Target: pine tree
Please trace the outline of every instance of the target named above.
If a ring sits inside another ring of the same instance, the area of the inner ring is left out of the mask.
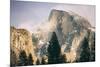
[[[57,37],[55,32],[53,32],[50,42],[50,43],[47,50],[48,50],[48,64],[53,64],[62,63],[60,61],[62,60],[60,58],[61,50]]]
[[[28,65],[33,65],[32,54],[30,53],[28,57]]]
[[[61,58],[63,63],[68,63],[66,57],[66,55],[64,53]]]
[[[24,66],[28,65],[28,61],[25,51],[21,51],[19,55],[19,59],[18,66]]]
[[[40,63],[39,59],[37,59],[36,64],[39,65],[40,65]]]
[[[45,62],[45,58],[43,56],[42,58],[42,64],[47,64]]]
[[[84,38],[84,39],[81,49],[83,49],[83,50],[80,55],[80,58],[79,62],[88,62],[90,59],[90,51],[88,42],[87,38]]]

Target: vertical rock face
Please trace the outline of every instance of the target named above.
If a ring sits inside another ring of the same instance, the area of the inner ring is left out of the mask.
[[[76,14],[71,12],[67,12],[59,10],[52,9],[54,10],[51,11],[48,21],[49,19],[49,23],[51,23],[52,27],[52,31],[55,31],[56,32],[59,43],[61,45],[61,49],[62,55],[63,53],[66,59],[66,62],[79,62],[83,61],[84,62],[86,61],[86,62],[90,61],[95,60],[95,31],[91,30],[93,29],[90,23],[84,18]],[[87,54],[89,59],[87,60],[86,56]],[[85,51],[86,49],[87,51],[87,52]],[[86,60],[82,60],[83,59],[84,59]],[[86,58],[83,58],[84,57]]]
[[[26,57],[28,57],[30,53],[32,56],[32,60],[33,58],[34,62],[31,62],[34,64],[36,59],[35,52],[34,53],[34,48],[35,48],[32,43],[32,39],[31,35],[27,30],[23,29],[17,29],[13,27],[11,27],[10,35],[11,41],[10,41],[11,55],[10,53],[11,57],[11,65],[18,65],[20,58],[19,60],[19,56],[22,50],[23,51],[24,51],[26,55]]]
[[[67,36],[72,35],[72,33],[77,32],[79,33],[85,29],[90,28],[88,27],[92,27],[91,26],[87,20],[80,16],[74,13],[62,11],[61,10],[57,10],[53,9],[50,14],[49,19],[49,23],[51,23],[53,30],[56,31],[57,37],[58,35],[58,39],[61,45],[63,43],[62,39],[63,41],[64,37],[68,37],[66,36],[69,35]]]

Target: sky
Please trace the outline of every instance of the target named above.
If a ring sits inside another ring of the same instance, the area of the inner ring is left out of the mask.
[[[93,27],[95,27],[95,22],[96,24],[95,19],[95,6],[93,5],[81,5],[71,4],[55,3],[38,2],[28,1],[17,1],[13,0],[12,2],[11,0],[10,11],[10,22],[11,26],[14,26],[18,28],[23,28],[27,29],[31,32],[32,32],[34,31],[42,25],[42,28],[43,26],[45,30],[47,28],[45,24],[46,23],[48,22],[48,19],[50,12],[52,9],[63,10],[67,12],[70,12],[71,11],[81,16],[82,16],[88,20]]]

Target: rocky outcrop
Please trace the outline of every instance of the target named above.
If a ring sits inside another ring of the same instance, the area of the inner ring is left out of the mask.
[[[26,55],[26,57],[28,57],[30,53],[32,56],[32,58],[33,62],[31,63],[35,64],[36,59],[35,52],[34,53],[35,48],[32,43],[32,39],[31,35],[27,30],[23,29],[16,29],[15,27],[11,27],[10,34],[10,38],[11,38],[10,42],[10,46],[11,50],[9,51],[11,51],[10,56],[11,54],[11,65],[18,65],[20,59],[19,58],[21,51],[24,51]]]
[[[95,28],[93,28],[89,22],[88,21],[88,20],[80,16],[79,15],[72,12],[66,12],[61,10],[57,10],[53,9],[50,14],[49,19],[48,18],[49,24],[50,22],[52,26],[51,30],[56,32],[59,43],[61,46],[61,50],[63,56],[64,54],[66,61],[67,62],[86,62],[95,60]],[[84,59],[86,60],[83,60]]]
[[[74,36],[72,35],[76,32],[79,33],[85,29],[91,28],[91,24],[84,18],[74,13],[70,12],[66,12],[61,10],[57,10],[53,9],[51,12],[48,20],[49,22],[52,26],[52,31],[56,31],[57,36],[60,44],[61,44],[65,43],[63,41],[67,39],[64,37],[71,36],[69,37]]]

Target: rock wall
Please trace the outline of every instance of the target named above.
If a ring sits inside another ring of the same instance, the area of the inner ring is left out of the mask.
[[[35,48],[32,43],[32,39],[31,35],[27,30],[23,29],[16,29],[15,27],[11,27],[10,34],[10,39],[11,37],[10,43],[11,55],[10,53],[11,57],[11,65],[17,65],[17,63],[18,65],[19,55],[21,51],[25,51],[27,57],[30,55],[28,54],[32,54],[32,59],[34,60],[33,64],[35,64],[36,59],[35,52],[34,53]]]

